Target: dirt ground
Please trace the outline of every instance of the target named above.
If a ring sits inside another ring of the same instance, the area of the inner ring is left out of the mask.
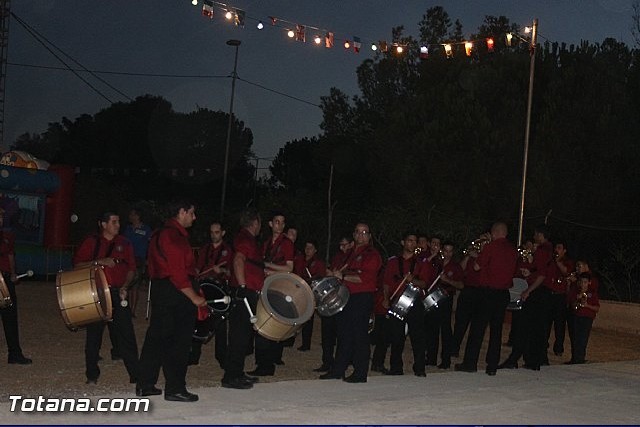
[[[17,288],[19,303],[19,313],[21,345],[26,356],[33,359],[33,364],[28,366],[6,365],[6,360],[0,360],[1,371],[0,384],[0,402],[6,402],[9,395],[61,397],[106,395],[116,393],[133,394],[135,386],[128,383],[128,376],[122,362],[110,360],[110,342],[106,331],[101,355],[105,358],[100,362],[101,376],[97,385],[85,385],[84,366],[84,331],[72,332],[67,329],[61,317],[56,295],[55,282],[33,282],[21,283]],[[640,359],[640,336],[616,333],[595,328],[592,332],[586,357],[590,363]],[[300,336],[293,347],[286,347],[283,356],[286,365],[277,367],[276,376],[260,378],[262,382],[270,382],[317,378],[318,374],[311,370],[321,365],[320,330],[319,319],[317,315],[311,351],[301,352],[296,349],[300,344]],[[213,357],[213,342],[204,346],[200,364],[189,368],[187,380],[187,388],[219,387],[222,371]],[[138,342],[141,348],[148,323],[145,318],[146,294],[143,290],[136,312],[137,316],[134,321]],[[563,358],[549,354],[550,364],[560,364],[569,358],[569,342],[565,344],[566,352]],[[408,339],[405,351],[405,374],[410,374],[411,354],[410,344]],[[426,375],[445,375],[453,370],[441,370],[430,366]],[[246,370],[253,370],[253,356],[248,356],[246,360]],[[6,343],[3,338],[0,342],[0,355],[6,355]],[[502,359],[506,358],[510,348],[502,347]],[[483,362],[484,354],[483,350],[479,369],[484,369]],[[505,334],[509,329],[509,325],[505,325]],[[162,377],[158,386],[163,386]],[[372,376],[382,374],[371,372]]]

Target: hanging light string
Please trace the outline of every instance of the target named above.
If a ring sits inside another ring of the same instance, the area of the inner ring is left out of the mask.
[[[244,10],[225,3],[212,0],[202,0],[202,15],[213,20],[218,9],[225,19],[240,27],[245,27],[247,21],[257,22],[256,29],[262,30],[269,26],[283,30],[288,37],[303,42],[307,43],[307,32],[311,33],[310,41],[317,45],[324,45],[328,49],[340,44],[347,50],[352,50],[358,54],[362,48],[363,44],[369,45],[372,51],[386,52],[391,48],[395,54],[403,55],[410,49],[418,51],[420,58],[424,59],[428,58],[431,52],[437,48],[444,53],[447,58],[452,58],[458,46],[463,46],[466,56],[471,56],[481,45],[485,47],[488,53],[493,52],[495,43],[495,37],[489,37],[478,39],[437,43],[410,43],[395,41],[388,43],[384,40],[376,40],[369,38],[363,39],[357,36],[352,36],[351,38],[337,37],[335,32],[328,29],[312,25],[297,23],[290,20],[274,16],[269,16],[265,19],[246,15]],[[530,44],[531,40],[519,34],[530,34],[531,26],[521,27],[517,32],[510,32],[505,34],[505,41],[507,48],[522,43]],[[191,0],[192,4],[197,6],[200,0]]]

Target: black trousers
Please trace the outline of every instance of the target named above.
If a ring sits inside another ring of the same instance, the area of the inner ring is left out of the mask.
[[[372,356],[372,366],[383,367],[386,359],[387,349],[389,346],[389,342],[386,336],[387,323],[389,320],[388,315],[376,314],[374,328],[370,334],[370,343],[374,348]]]
[[[593,321],[590,317],[586,317],[574,315],[572,319],[573,321],[573,329],[574,337],[571,351],[572,353],[571,361],[578,363],[585,363],[586,351],[592,327]]]
[[[426,359],[428,364],[435,365],[437,362],[437,357],[440,341],[442,339],[441,359],[442,363],[449,364],[450,362],[453,344],[453,334],[451,322],[453,302],[453,298],[450,296],[439,302],[438,307],[433,309],[426,313],[426,318],[425,322],[426,328]]]
[[[226,359],[224,365],[224,374],[223,381],[229,381],[236,378],[242,377],[244,374],[245,358],[249,348],[251,348],[254,337],[254,331],[250,319],[249,314],[244,303],[240,300],[236,302],[229,314],[229,318],[228,345]],[[254,314],[257,304],[258,292],[246,290],[246,297]]]
[[[487,326],[490,328],[489,339],[489,344],[486,356],[487,370],[496,370],[499,363],[502,340],[502,328],[504,320],[505,311],[510,299],[509,290],[497,290],[489,288],[479,288],[480,297],[479,302],[474,308],[472,315],[470,334],[467,342],[463,362],[464,365],[471,368],[477,368],[479,354]]]
[[[304,348],[310,348],[311,344],[315,316],[312,314],[311,318],[303,325],[301,334],[302,338],[302,342],[301,346]]]
[[[182,292],[178,291],[168,279],[151,279],[151,306],[152,310],[149,327],[147,331],[140,359],[140,372],[138,382],[139,387],[148,388],[155,385],[158,380],[160,368],[162,368],[165,379],[165,394],[172,394],[186,391],[186,377],[189,354],[196,317],[197,309],[193,304]]]
[[[224,366],[228,345],[228,324],[226,320],[214,320],[214,327],[213,325],[214,335],[213,339],[214,343],[214,351],[215,357],[222,369]],[[193,339],[192,341],[190,354],[189,358],[189,362],[199,363],[202,351],[203,342],[199,340]]]
[[[546,326],[546,338],[548,343],[551,333],[552,328],[554,332],[554,340],[553,349],[554,353],[564,353],[564,345],[566,326],[567,311],[566,294],[556,293],[552,293],[550,297],[549,320]]]
[[[335,350],[337,342],[337,325],[335,316],[328,316],[330,317],[321,316],[321,335],[322,357],[322,365],[331,367],[334,363],[335,359]]]
[[[120,305],[119,288],[110,288],[110,295],[112,303],[112,321],[108,322],[110,334],[114,349],[117,349],[119,355],[123,360],[129,376],[134,380],[138,380],[139,368],[138,349],[132,319],[132,315],[130,307],[123,307]],[[86,378],[93,380],[97,380],[100,374],[100,370],[98,366],[98,359],[104,331],[105,323],[101,321],[87,325],[86,331],[85,352]]]
[[[338,345],[336,359],[331,372],[335,375],[344,376],[346,370],[349,363],[352,362],[354,367],[353,376],[358,379],[362,379],[366,378],[368,374],[370,353],[370,345],[368,333],[369,318],[373,308],[374,298],[374,294],[368,292],[351,294],[348,302],[342,311],[335,315],[337,324],[338,340]]]
[[[0,316],[2,320],[5,337],[7,344],[9,358],[21,356],[22,352],[19,341],[18,316],[18,302],[14,283],[10,279],[10,274],[5,273],[3,272],[2,274],[10,295],[12,303],[10,307],[0,309]]]
[[[459,353],[461,344],[467,331],[471,322],[472,314],[481,297],[481,293],[479,288],[469,286],[462,289],[458,296],[455,315],[455,319],[452,343],[452,353]]]

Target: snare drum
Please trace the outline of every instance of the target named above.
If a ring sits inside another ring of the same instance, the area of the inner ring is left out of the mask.
[[[449,296],[447,292],[442,288],[440,286],[436,286],[425,298],[423,302],[426,312],[438,308],[440,303]]]
[[[70,330],[75,331],[79,328],[95,322],[112,320],[112,303],[110,291],[103,267],[94,265],[80,269],[58,273],[56,277],[56,290],[62,317],[66,325]]]
[[[276,273],[267,277],[259,296],[256,311],[257,320],[253,327],[260,335],[275,341],[283,341],[295,335],[305,322],[311,318],[314,310],[314,295],[308,284],[300,277],[292,273]]]
[[[420,293],[420,289],[412,284],[413,283],[408,283],[405,288],[403,292],[392,304],[387,313],[393,316],[402,321],[403,321],[410,309],[414,304],[417,298]]]
[[[200,288],[207,302],[210,315],[204,320],[197,320],[192,337],[194,340],[205,344],[209,342],[215,334],[217,327],[228,318],[228,314],[232,308],[231,299],[229,303],[219,302],[213,302],[229,296],[224,283],[212,280],[212,284],[208,281],[200,283]]]
[[[1,273],[0,275],[0,309],[8,308],[12,306],[13,303],[11,297],[9,290],[6,284],[2,275]]]
[[[519,278],[513,278],[513,286],[509,289],[510,297],[510,301],[507,306],[507,310],[514,311],[521,310],[523,307],[523,302],[520,298],[522,293],[528,288],[528,284],[525,279]]]
[[[337,277],[330,276],[312,280],[311,285],[315,299],[318,313],[323,316],[331,316],[336,314],[342,310],[346,305],[349,299],[350,294],[348,289]]]

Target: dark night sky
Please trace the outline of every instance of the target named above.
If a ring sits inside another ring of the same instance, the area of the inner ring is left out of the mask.
[[[631,45],[631,0],[464,1],[460,0],[438,1],[327,0],[323,1],[263,0],[238,0],[226,4],[246,10],[247,18],[245,28],[236,27],[224,19],[219,8],[213,21],[201,16],[202,0],[194,7],[189,0],[115,0],[99,1],[77,0],[21,0],[12,2],[12,11],[74,59],[91,70],[160,74],[229,76],[233,68],[233,48],[224,43],[229,39],[241,39],[238,64],[238,77],[317,105],[321,96],[328,94],[331,87],[337,87],[350,95],[358,94],[355,71],[363,59],[371,57],[370,42],[390,38],[392,26],[404,25],[406,34],[418,36],[418,22],[429,7],[442,4],[453,20],[460,19],[467,37],[476,30],[486,15],[504,15],[522,27],[538,17],[540,34],[550,40],[576,43],[583,39],[598,43],[609,36]],[[68,71],[8,65],[5,105],[5,149],[20,133],[45,131],[48,124],[65,116],[72,119],[83,113],[94,114],[110,104]],[[254,132],[254,152],[260,157],[272,157],[287,140],[320,134],[321,112],[319,108],[238,81],[234,113]],[[102,78],[131,98],[147,93],[163,96],[171,102],[176,111],[189,112],[200,106],[228,112],[231,87],[231,78],[180,78],[110,75],[100,74]],[[57,66],[62,65],[12,18],[10,28],[8,60],[12,63]],[[287,38],[284,29],[270,26],[268,16],[334,31],[337,45],[332,49],[315,46],[311,40],[315,31],[307,30],[307,44]],[[82,74],[112,101],[128,100],[87,74]],[[360,54],[346,51],[337,40],[359,36],[363,44]],[[254,18],[265,20],[265,30],[257,31]]]

